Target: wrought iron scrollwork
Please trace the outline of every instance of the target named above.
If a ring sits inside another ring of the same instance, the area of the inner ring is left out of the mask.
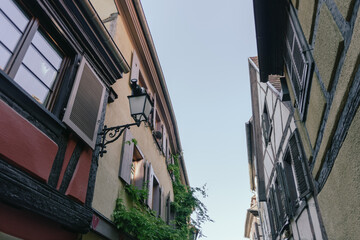
[[[130,126],[136,125],[139,126],[139,123],[133,123],[129,124],[118,126],[107,128],[106,124],[103,129],[103,130],[98,134],[102,136],[101,139],[101,144],[100,142],[97,146],[101,147],[99,153],[102,158],[103,156],[103,154],[107,152],[105,149],[107,144],[111,143],[115,141],[121,136],[125,129],[130,128]],[[108,136],[108,140],[107,138]]]

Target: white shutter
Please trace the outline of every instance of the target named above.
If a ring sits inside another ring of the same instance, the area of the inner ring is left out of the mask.
[[[147,204],[149,208],[152,208],[153,192],[153,187],[154,173],[153,168],[150,162],[148,169],[148,195]]]
[[[133,140],[132,142],[133,137],[129,129],[126,129],[123,144],[121,162],[120,164],[119,177],[124,180],[127,184],[131,184],[131,170],[133,157],[134,149],[134,145]]]
[[[106,91],[105,87],[95,72],[88,63],[84,57],[83,58],[77,72],[76,76],[70,96],[66,109],[63,120],[69,127],[93,149],[95,148],[96,141],[98,130],[100,120]]]
[[[135,79],[139,80],[139,76],[140,66],[139,59],[135,50],[133,52],[132,63],[130,77],[130,81],[131,79]]]

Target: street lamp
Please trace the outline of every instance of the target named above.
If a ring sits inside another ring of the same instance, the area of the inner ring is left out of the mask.
[[[99,153],[102,158],[103,154],[107,152],[105,149],[107,144],[111,143],[117,140],[125,130],[131,126],[135,125],[140,126],[141,122],[148,121],[150,113],[151,113],[153,108],[153,104],[149,96],[144,88],[140,87],[137,83],[137,79],[133,79],[129,82],[131,82],[132,95],[128,96],[130,108],[130,113],[135,122],[129,124],[111,127],[104,126],[103,130],[98,134],[102,136],[101,139],[101,143],[99,143],[100,149]],[[106,139],[108,135],[109,139]]]

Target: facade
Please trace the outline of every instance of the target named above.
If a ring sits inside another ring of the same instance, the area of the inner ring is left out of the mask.
[[[260,220],[258,216],[258,205],[256,200],[256,196],[255,195],[251,198],[251,202],[250,207],[247,211],[246,219],[245,224],[245,229],[244,234],[245,238],[248,238],[252,240],[256,240],[263,239],[261,226],[260,224]]]
[[[122,125],[132,122],[127,97],[132,92],[129,85],[130,79],[138,79],[140,86],[144,87],[154,102],[154,111],[148,122],[138,127],[134,126],[126,130],[120,140],[108,145],[106,154],[100,159],[95,185],[94,198],[92,206],[96,212],[91,231],[84,239],[92,239],[93,235],[109,238],[117,229],[111,224],[112,216],[117,198],[121,198],[126,206],[131,207],[134,200],[125,192],[126,185],[132,185],[141,190],[146,182],[149,191],[146,205],[166,222],[170,223],[173,217],[169,204],[175,199],[172,186],[172,177],[167,170],[167,165],[173,163],[172,154],[182,153],[181,146],[175,118],[165,81],[145,18],[140,1],[115,1],[92,0],[91,2],[120,50],[124,55],[125,60],[130,63],[131,67],[130,73],[126,75],[112,86],[118,97],[114,102],[108,105],[104,123],[108,126]],[[182,184],[189,185],[183,158],[179,155]],[[132,138],[136,140],[134,145]]]
[[[257,57],[249,58],[249,66],[253,115],[246,126],[250,172],[252,172],[251,187],[257,194],[258,206],[258,213],[263,234],[260,239],[322,239],[322,234],[316,200],[314,196],[312,183],[308,173],[309,171],[304,158],[304,150],[299,138],[299,133],[291,106],[285,79],[277,75],[269,75],[267,83],[260,82],[260,76]]]
[[[0,194],[0,239],[119,239],[128,237],[116,229],[111,221],[111,214],[115,206],[115,200],[120,196],[129,206],[132,202],[123,190],[126,183],[141,187],[144,181],[149,184],[148,200],[146,204],[162,218],[169,221],[173,216],[169,206],[174,197],[170,177],[166,165],[172,162],[171,154],[181,153],[181,146],[175,118],[163,75],[139,1],[94,1],[2,0],[0,4]],[[108,145],[104,157],[99,157],[101,134],[104,125],[112,126],[133,123],[130,115],[127,96],[131,95],[129,79],[137,79],[140,86],[145,87],[156,104],[150,121],[127,130],[118,141]],[[180,170],[183,184],[189,185],[183,158],[179,156]]]
[[[258,51],[258,84],[251,82],[253,117],[253,139],[255,146],[257,196],[259,203],[259,213],[263,230],[270,229],[268,236],[274,239],[357,239],[360,233],[358,229],[359,219],[358,197],[360,192],[358,181],[360,176],[358,156],[357,137],[359,129],[359,73],[358,69],[359,41],[358,37],[360,29],[358,12],[359,6],[358,1],[292,1],[282,0],[271,3],[261,0],[254,0],[255,21]],[[272,75],[278,75],[280,80],[279,96],[274,107],[274,101],[260,95],[259,87],[273,85]],[[276,112],[276,107],[281,107],[281,121]],[[270,219],[270,228],[265,227],[266,217]],[[274,157],[269,168],[269,157],[271,152]],[[266,113],[261,107],[265,101],[267,105]],[[276,147],[269,153],[269,144]],[[268,144],[256,144],[267,139]],[[276,130],[281,123],[281,131]],[[283,178],[277,177],[282,172]],[[265,134],[268,138],[260,137]]]

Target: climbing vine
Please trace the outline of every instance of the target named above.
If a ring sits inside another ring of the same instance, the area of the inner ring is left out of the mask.
[[[134,201],[134,205],[128,209],[125,207],[121,198],[117,199],[115,209],[113,213],[114,222],[117,228],[140,240],[178,240],[191,239],[191,236],[197,232],[202,236],[201,228],[201,224],[207,221],[212,221],[212,219],[208,216],[206,207],[196,196],[197,192],[203,197],[207,197],[205,186],[198,188],[193,188],[186,186],[181,183],[179,166],[178,161],[178,156],[174,154],[174,164],[168,165],[168,171],[173,177],[174,202],[171,203],[171,209],[175,214],[175,218],[171,223],[171,225],[166,224],[161,218],[156,217],[156,213],[145,206],[144,201],[147,196],[147,188],[140,190],[130,184],[125,187],[126,192],[131,196]],[[194,211],[196,218],[192,220],[191,215]]]

